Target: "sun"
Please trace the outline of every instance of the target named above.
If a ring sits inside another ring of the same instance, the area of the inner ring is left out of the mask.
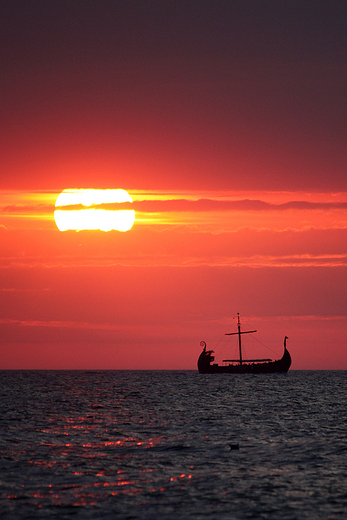
[[[77,231],[86,230],[95,230],[108,231],[115,230],[124,232],[130,230],[134,224],[135,216],[135,210],[121,209],[116,208],[118,204],[132,202],[130,195],[124,189],[65,189],[58,195],[55,205],[54,218],[57,226],[60,231],[73,230]],[[104,206],[107,205],[107,209],[103,209]]]

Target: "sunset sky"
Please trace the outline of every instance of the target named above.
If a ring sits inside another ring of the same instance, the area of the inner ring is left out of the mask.
[[[0,6],[1,118],[0,165],[0,369],[195,369],[202,339],[222,360],[226,333],[235,330],[238,311],[244,328],[258,329],[255,342],[244,339],[247,356],[282,357],[284,334],[293,360],[291,369],[347,369],[347,93],[347,4],[341,1],[251,0],[178,1],[4,0]],[[59,231],[54,219],[55,201],[63,189],[126,189],[133,201],[122,206],[135,211],[135,223],[129,231]]]

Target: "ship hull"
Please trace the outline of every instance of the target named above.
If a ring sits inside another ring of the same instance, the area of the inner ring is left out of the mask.
[[[198,362],[198,367],[199,373],[204,374],[226,373],[231,374],[248,374],[246,373],[255,374],[278,373],[287,373],[291,364],[291,357],[287,349],[285,348],[282,358],[278,360],[261,363],[248,363],[224,365],[213,364],[211,361],[211,351],[204,350],[200,355]]]

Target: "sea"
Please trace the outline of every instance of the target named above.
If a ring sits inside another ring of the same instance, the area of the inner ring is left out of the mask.
[[[290,371],[286,374],[232,375],[228,374],[199,375],[197,371],[0,371],[0,519],[7,519],[168,519],[345,520],[347,516],[347,371]]]

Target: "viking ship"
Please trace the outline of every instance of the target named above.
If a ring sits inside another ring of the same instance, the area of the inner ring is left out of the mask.
[[[200,345],[204,348],[198,359],[198,371],[202,374],[227,373],[232,374],[244,374],[249,373],[253,374],[274,373],[287,373],[291,364],[291,357],[289,352],[286,347],[287,335],[284,339],[284,352],[282,358],[274,361],[270,359],[243,359],[242,352],[241,336],[244,334],[248,334],[257,332],[256,330],[246,331],[241,330],[240,316],[238,312],[237,317],[237,332],[232,333],[228,333],[225,335],[238,335],[239,355],[239,359],[227,359],[223,360],[224,365],[219,365],[214,363],[214,350],[207,350],[205,341],[201,341]]]

